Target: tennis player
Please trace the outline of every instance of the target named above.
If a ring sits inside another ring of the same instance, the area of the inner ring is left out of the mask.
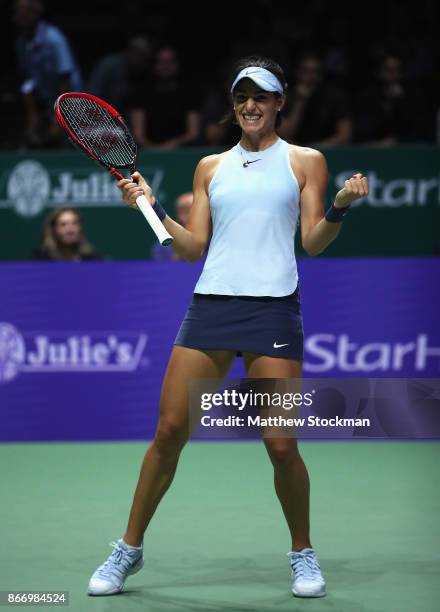
[[[136,573],[143,565],[143,543],[144,533],[160,501],[172,482],[181,451],[189,436],[188,388],[192,378],[224,377],[238,352],[242,355],[249,378],[300,378],[302,374],[303,348],[303,329],[294,246],[295,231],[300,218],[302,244],[309,255],[319,255],[338,236],[342,220],[352,201],[368,194],[367,178],[356,173],[337,194],[334,202],[324,215],[324,201],[328,178],[326,160],[319,151],[289,144],[277,136],[277,129],[285,100],[285,78],[282,68],[272,60],[260,57],[249,57],[237,64],[231,88],[234,116],[241,129],[241,140],[233,148],[223,153],[202,158],[196,169],[194,179],[194,198],[188,225],[184,228],[166,215],[145,180],[139,173],[118,183],[126,203],[134,208],[137,195],[144,194],[174,239],[173,246],[179,257],[191,262],[201,258],[211,236],[208,254],[191,303],[176,338],[163,383],[157,432],[145,455],[124,537],[110,544],[114,550],[105,563],[96,570],[89,582],[89,595],[107,595],[120,592],[128,575]],[[290,560],[294,596],[319,597],[326,595],[325,583],[309,533],[309,477],[294,438],[266,438],[264,442],[274,469],[275,488],[292,537]]]

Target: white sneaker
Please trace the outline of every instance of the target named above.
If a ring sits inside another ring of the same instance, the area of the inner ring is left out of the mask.
[[[95,571],[90,580],[87,591],[88,595],[111,595],[122,591],[127,576],[138,572],[144,566],[143,553],[143,547],[136,548],[130,547],[121,538],[116,542],[109,543],[113,548],[113,552],[104,563]]]
[[[293,583],[292,588],[293,595],[299,597],[322,597],[326,595],[326,586],[317,557],[313,549],[309,548],[305,548],[301,551],[297,552],[289,552],[287,556],[289,557],[291,566]]]

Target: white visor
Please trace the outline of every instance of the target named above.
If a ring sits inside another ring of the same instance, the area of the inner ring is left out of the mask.
[[[244,78],[248,78],[250,79],[263,90],[269,92],[278,92],[279,94],[283,94],[284,90],[283,86],[277,77],[271,72],[263,68],[250,66],[240,71],[233,83],[230,91],[233,92],[238,82]]]

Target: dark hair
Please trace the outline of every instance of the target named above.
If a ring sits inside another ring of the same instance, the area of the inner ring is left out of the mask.
[[[287,84],[284,72],[280,65],[275,61],[269,58],[262,56],[253,55],[239,60],[234,64],[230,81],[232,83],[240,71],[248,67],[258,67],[266,69],[276,76],[282,85],[285,92],[287,89]],[[222,119],[221,123],[232,121],[234,124],[235,116],[232,110]],[[281,118],[280,113],[278,113],[275,124],[275,128],[279,127],[281,123]],[[275,97],[280,97],[279,92],[274,92]]]

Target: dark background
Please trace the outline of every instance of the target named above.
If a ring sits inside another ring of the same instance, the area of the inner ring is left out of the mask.
[[[371,81],[378,58],[385,52],[397,53],[403,60],[406,78],[414,90],[422,91],[434,123],[440,96],[440,45],[438,33],[439,15],[438,3],[434,0],[405,3],[390,0],[377,3],[349,4],[311,0],[306,3],[259,0],[244,3],[218,2],[175,3],[168,0],[144,2],[140,0],[93,0],[73,3],[46,0],[46,18],[59,27],[66,35],[79,62],[85,81],[98,60],[106,54],[123,49],[129,37],[138,34],[148,35],[153,45],[172,44],[177,48],[187,78],[194,83],[201,97],[211,85],[223,82],[233,59],[255,52],[268,55],[280,62],[291,81],[296,59],[307,50],[314,50],[321,54],[332,77],[351,97]],[[21,100],[18,90],[19,80],[14,53],[14,43],[17,33],[12,16],[14,2],[2,2],[2,15],[0,27],[3,60],[0,80],[2,140],[19,123]],[[436,130],[433,122],[430,134],[424,140],[436,141]],[[341,71],[341,57],[345,66]]]

